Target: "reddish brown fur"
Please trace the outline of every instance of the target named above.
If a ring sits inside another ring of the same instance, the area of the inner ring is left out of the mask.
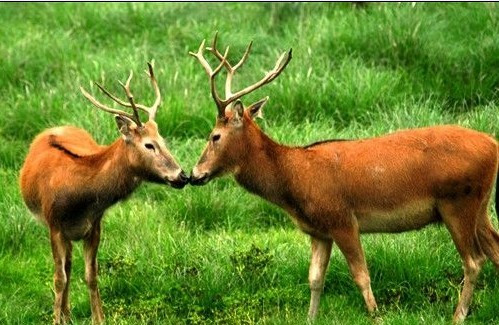
[[[465,287],[454,318],[457,322],[466,316],[474,282],[485,254],[499,267],[499,236],[492,227],[486,212],[498,167],[498,146],[496,141],[488,135],[458,126],[439,126],[401,131],[376,138],[352,141],[332,141],[309,147],[290,147],[278,144],[265,135],[254,122],[246,108],[241,122],[235,121],[237,113],[228,112],[226,118],[218,119],[212,134],[221,136],[216,142],[210,141],[192,175],[193,184],[203,184],[212,178],[227,172],[233,173],[238,183],[248,190],[278,205],[290,213],[297,226],[312,237],[312,260],[310,274],[312,296],[309,314],[312,319],[316,314],[332,241],[336,242],[348,261],[350,269],[365,298],[368,309],[372,311],[376,306],[358,234],[364,232],[397,232],[418,229],[430,223],[443,221],[451,233],[465,265]]]
[[[59,227],[66,222],[84,222],[84,212],[96,217],[111,204],[129,195],[139,184],[140,180],[132,173],[130,164],[127,158],[125,141],[121,138],[108,147],[98,145],[86,131],[73,127],[62,127],[47,130],[37,136],[31,146],[20,174],[21,191],[29,209],[51,227]],[[81,210],[72,215],[60,214],[56,206],[65,205],[89,206],[90,211]],[[69,232],[65,235],[70,239],[75,240],[83,238],[87,235],[86,230],[72,236]],[[99,205],[91,208],[89,203],[99,198]],[[76,202],[77,198],[81,198],[84,202]],[[64,227],[63,232],[69,231]],[[88,197],[94,195],[94,199]]]
[[[100,323],[103,319],[102,307],[97,286],[97,267],[96,256],[99,243],[101,218],[106,209],[118,201],[127,197],[144,180],[167,183],[181,187],[186,183],[187,179],[174,159],[164,146],[154,121],[149,121],[140,129],[132,121],[118,118],[118,122],[129,123],[128,127],[122,126],[121,131],[127,134],[108,146],[99,146],[86,131],[70,126],[48,129],[37,136],[31,145],[23,167],[20,173],[20,185],[22,194],[27,206],[36,215],[49,227],[55,266],[54,284],[56,296],[54,307],[55,324],[69,319],[69,282],[71,271],[71,253],[73,240],[83,240],[86,268],[85,277],[90,291],[93,322]],[[154,154],[150,149],[144,148],[144,144],[155,144]]]
[[[309,316],[312,320],[316,315],[333,242],[337,243],[348,263],[350,271],[364,298],[367,308],[371,312],[377,308],[360,239],[361,232],[397,232],[418,229],[432,222],[443,221],[449,230],[463,261],[465,273],[463,289],[454,316],[455,321],[465,320],[474,286],[485,256],[492,260],[499,270],[499,236],[492,226],[486,212],[498,166],[498,143],[486,134],[455,126],[443,126],[403,131],[377,138],[354,141],[327,142],[301,148],[293,148],[277,144],[265,135],[252,120],[257,117],[268,98],[256,102],[245,110],[239,98],[273,80],[280,74],[291,60],[291,50],[279,58],[274,68],[262,80],[234,94],[230,87],[235,72],[248,58],[251,42],[239,63],[233,66],[227,60],[228,51],[223,56],[217,49],[217,35],[212,45],[209,49],[221,63],[214,71],[204,57],[204,40],[197,53],[189,53],[197,58],[209,76],[211,93],[218,109],[218,117],[209,142],[191,176],[191,185],[205,185],[210,179],[228,172],[233,173],[238,183],[248,190],[278,205],[289,212],[300,229],[312,236],[312,254],[309,275],[311,294]],[[225,99],[220,98],[216,90],[215,79],[223,65],[227,71]]]

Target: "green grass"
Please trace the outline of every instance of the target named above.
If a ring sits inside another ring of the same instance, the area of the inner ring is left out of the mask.
[[[230,44],[233,57],[242,54],[248,41],[254,40],[253,54],[234,82],[236,88],[254,81],[273,66],[279,53],[292,47],[294,57],[285,72],[272,84],[245,98],[246,103],[271,94],[261,126],[275,139],[283,143],[301,145],[327,138],[366,138],[405,128],[449,123],[463,125],[497,136],[499,132],[499,7],[495,4],[371,4],[360,8],[347,4],[256,4],[0,4],[0,141],[0,322],[4,324],[49,324],[52,311],[52,258],[46,229],[29,214],[20,197],[16,178],[31,139],[42,130],[52,126],[70,124],[87,129],[99,142],[109,143],[119,136],[112,117],[91,107],[78,91],[80,84],[96,92],[91,80],[103,81],[107,87],[119,94],[117,79],[124,80],[130,68],[139,73],[153,57],[164,100],[158,119],[162,133],[185,170],[189,170],[195,163],[216,116],[205,73],[188,52],[197,49],[202,38],[210,39],[218,29],[222,45]],[[130,199],[111,208],[105,217],[102,243],[99,253],[101,292],[108,321],[120,324],[180,323],[275,324],[304,323],[309,297],[308,283],[309,239],[295,228],[284,212],[239,188],[229,177],[200,188],[188,187],[181,191],[150,184],[143,185]],[[457,301],[462,272],[459,257],[444,227],[429,227],[421,231],[394,235],[365,235],[362,239],[380,312],[374,322],[386,324],[448,324]],[[373,320],[366,315],[362,298],[349,275],[343,256],[334,248],[318,324],[373,324]],[[480,276],[468,320],[470,324],[499,323],[499,277],[489,262]],[[73,317],[75,324],[90,324],[90,308],[84,280],[81,246],[76,244],[71,292]],[[140,102],[154,99],[145,77],[137,72],[133,90]]]

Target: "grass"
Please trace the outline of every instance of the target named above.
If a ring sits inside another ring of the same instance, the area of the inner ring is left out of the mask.
[[[157,120],[171,150],[187,171],[194,165],[215,118],[215,109],[210,99],[207,78],[197,62],[186,54],[219,29],[222,45],[231,44],[231,55],[241,55],[248,41],[254,39],[253,54],[234,82],[236,88],[256,80],[273,65],[278,53],[292,47],[294,56],[288,68],[275,82],[245,99],[246,103],[271,94],[261,126],[278,142],[301,145],[327,138],[362,138],[384,134],[398,129],[448,123],[464,125],[497,136],[499,132],[499,11],[495,3],[411,4],[370,4],[362,8],[346,4],[249,3],[239,4],[137,4],[0,4],[0,102],[4,105],[0,117],[0,217],[0,324],[49,324],[52,311],[52,262],[47,230],[28,213],[19,194],[17,175],[31,140],[39,131],[52,126],[70,124],[87,129],[101,143],[111,143],[118,135],[112,117],[92,108],[77,90],[81,84],[96,92],[90,80],[99,80],[115,92],[120,92],[116,79],[125,80],[129,69],[140,72],[153,57],[164,101]],[[277,324],[304,323],[309,298],[308,281],[309,238],[296,230],[284,212],[239,188],[229,177],[200,188],[188,187],[181,191],[146,183],[128,200],[110,209],[105,217],[102,243],[99,253],[101,291],[108,321],[119,324],[182,323]],[[374,322],[386,324],[448,323],[457,301],[462,273],[460,260],[445,228],[431,226],[421,231],[394,235],[364,235],[362,239],[380,311]],[[352,281],[341,253],[335,248],[326,282],[318,324],[372,324],[364,309],[362,298]],[[479,278],[468,322],[474,324],[499,322],[499,278],[489,262]],[[90,324],[90,309],[84,280],[81,246],[76,244],[71,292],[74,324]],[[145,78],[137,76],[133,88],[140,102],[154,98]]]

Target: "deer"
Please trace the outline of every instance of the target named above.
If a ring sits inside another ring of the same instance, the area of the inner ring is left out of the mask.
[[[159,133],[155,117],[161,102],[161,95],[151,62],[146,71],[156,96],[155,101],[151,107],[136,103],[129,87],[133,76],[132,70],[125,84],[121,83],[127,98],[127,102],[114,95],[97,82],[97,87],[106,95],[120,105],[132,109],[132,113],[106,106],[91,95],[82,87],[79,88],[86,99],[99,109],[114,115],[121,137],[108,146],[98,144],[86,130],[72,126],[61,126],[48,129],[37,135],[30,147],[20,173],[20,187],[23,198],[29,210],[43,222],[48,228],[54,263],[54,324],[67,323],[70,319],[69,287],[72,261],[72,242],[82,240],[85,264],[85,280],[89,290],[92,318],[94,324],[102,323],[104,319],[97,278],[98,267],[97,256],[101,233],[101,221],[106,210],[116,203],[125,199],[144,181],[168,185],[181,190],[188,182],[188,178],[167,148],[164,140]],[[139,109],[148,115],[148,121],[143,123],[140,119]]]
[[[259,81],[236,92],[232,91],[232,80],[235,73],[247,60],[252,46],[250,42],[241,59],[233,66],[228,59],[228,46],[223,55],[217,48],[217,33],[210,48],[203,40],[197,52],[189,52],[203,67],[209,78],[211,96],[217,108],[216,122],[198,162],[191,171],[190,184],[199,186],[207,184],[210,180],[228,174],[233,175],[237,183],[248,191],[284,209],[298,228],[311,237],[311,257],[308,280],[311,293],[308,317],[311,321],[316,319],[333,243],[337,245],[347,262],[351,276],[361,292],[368,312],[372,315],[378,308],[372,291],[369,273],[360,239],[361,233],[397,233],[420,229],[432,223],[443,223],[449,231],[462,260],[464,271],[464,283],[453,318],[456,323],[463,321],[467,315],[477,277],[485,260],[489,258],[499,271],[499,235],[492,225],[488,212],[489,202],[498,171],[498,143],[492,136],[459,126],[445,125],[403,130],[377,137],[357,140],[324,140],[305,146],[289,146],[277,143],[262,131],[256,122],[269,98],[265,97],[245,107],[240,98],[277,79],[292,59],[292,50],[281,55],[273,68]],[[215,78],[222,70],[226,71],[225,99],[218,94]],[[206,50],[220,63],[213,69],[205,57]],[[499,212],[497,194],[495,208]]]

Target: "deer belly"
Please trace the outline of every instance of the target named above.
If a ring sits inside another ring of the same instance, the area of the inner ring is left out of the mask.
[[[412,230],[419,229],[431,223],[439,221],[438,213],[433,202],[427,201],[422,201],[403,205],[387,210],[379,210],[373,209],[370,211],[361,211],[355,212],[359,227],[361,233],[388,232],[402,232]]]
[[[80,240],[88,236],[90,233],[94,224],[94,220],[89,217],[85,218],[84,216],[80,218],[76,218],[66,219],[62,220],[63,230],[64,235],[68,238],[72,240]]]

